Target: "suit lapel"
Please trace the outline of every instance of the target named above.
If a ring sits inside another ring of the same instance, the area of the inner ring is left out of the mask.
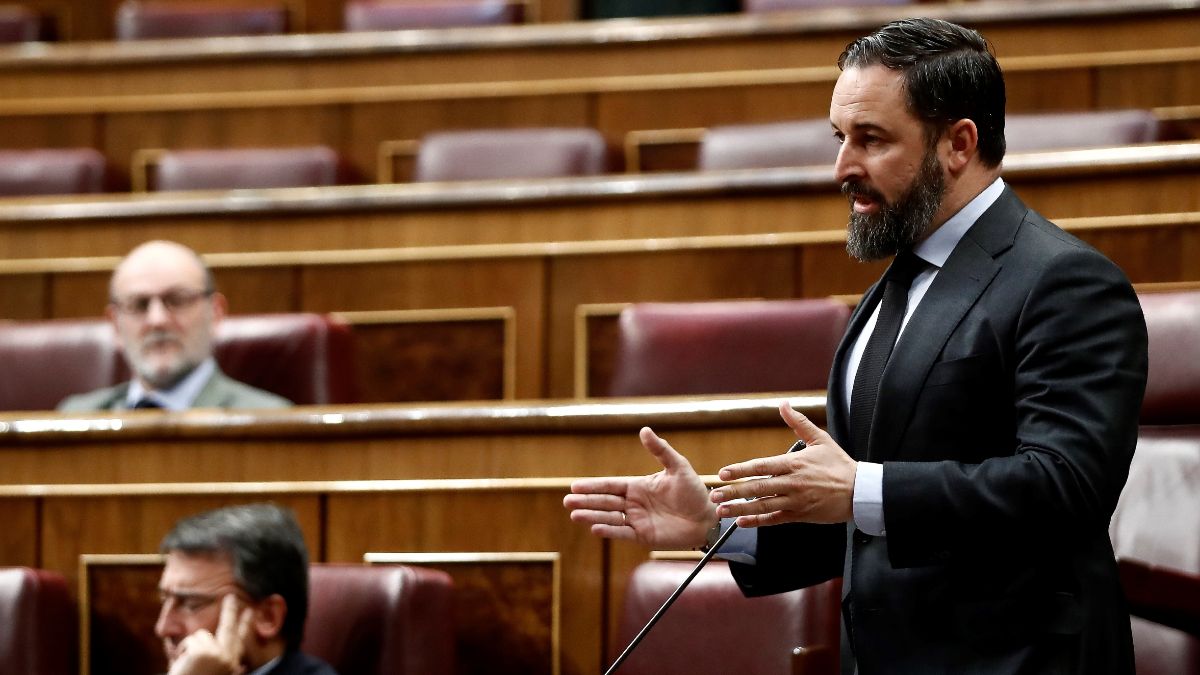
[[[995,257],[1011,245],[1026,208],[1007,188],[996,203],[984,213],[959,242],[936,277],[902,333],[882,376],[867,456],[870,461],[879,462],[894,458],[929,372],[950,336],[1002,267]]]
[[[882,284],[876,282],[863,296],[850,317],[846,330],[836,350],[827,388],[827,425],[829,433],[845,448],[849,449],[850,437],[847,426],[848,414],[845,405],[845,393],[849,384],[845,380],[845,361],[851,349],[882,293]],[[852,452],[857,459],[865,459],[866,452]]]
[[[229,388],[226,383],[228,378],[218,368],[213,373],[193,402],[192,407],[198,408],[229,407],[228,400],[230,395]]]

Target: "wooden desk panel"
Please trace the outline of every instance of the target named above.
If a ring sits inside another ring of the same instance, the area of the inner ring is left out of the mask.
[[[9,258],[58,258],[121,255],[148,238],[169,238],[206,253],[234,250],[283,252],[600,240],[817,231],[843,227],[848,209],[828,168],[806,168],[513,181],[296,189],[85,198],[4,200],[0,205],[0,254]],[[1006,161],[1004,174],[1030,205],[1052,218],[1168,213],[1200,210],[1200,191],[1196,190],[1200,156],[1200,142],[1012,155]]]
[[[255,311],[257,302],[284,304],[307,312],[381,311],[412,315],[412,349],[447,348],[438,353],[455,360],[453,344],[430,345],[428,331],[459,314],[479,311],[446,308],[511,307],[512,338],[505,337],[504,350],[511,350],[514,396],[521,399],[575,396],[580,369],[591,370],[595,364],[576,361],[575,350],[583,329],[576,322],[580,307],[605,303],[858,295],[879,277],[884,263],[859,264],[844,252],[844,228],[829,230],[750,235],[422,249],[397,249],[283,254],[219,254],[208,256],[215,275],[239,311]],[[1136,284],[1200,280],[1200,212],[1058,220],[1060,225],[1106,253]],[[115,258],[0,262],[0,306],[13,319],[51,318],[33,298],[73,298],[83,311],[65,316],[94,316]],[[408,351],[393,352],[386,347],[387,339],[399,339],[403,332],[383,329],[383,346],[361,354],[365,367],[387,372],[400,368]],[[475,345],[481,334],[466,324],[453,332],[466,345]],[[496,376],[495,363],[475,383],[461,380],[462,392]],[[613,344],[593,340],[585,354],[605,353]],[[438,371],[430,374],[425,392],[442,391]],[[466,346],[472,363],[481,363],[473,347]],[[255,283],[261,279],[281,279],[277,286]],[[596,372],[594,382],[602,381],[606,373]],[[29,304],[32,314],[19,313]]]
[[[0,97],[80,97],[82,91],[96,97],[175,93],[258,92],[406,84],[451,84],[554,80],[569,72],[581,77],[750,70],[780,67],[830,66],[847,43],[890,20],[912,14],[907,7],[877,7],[850,12],[836,8],[770,15],[734,15],[488,28],[465,31],[420,31],[401,33],[268,36],[233,40],[181,40],[134,44],[49,45],[0,57]],[[1200,3],[1153,0],[1097,3],[1080,0],[1035,3],[990,1],[986,3],[927,3],[921,13],[977,27],[992,41],[1001,57],[1072,54],[1096,49],[1117,50],[1194,46],[1200,23]],[[565,0],[549,0],[545,19],[571,18],[575,12],[553,9]],[[329,12],[323,12],[324,29],[329,26]],[[110,28],[111,18],[99,23]]]
[[[654,470],[654,463],[636,440],[636,429],[651,424],[690,456],[697,469],[707,474],[755,449],[786,448],[792,435],[777,417],[774,398],[629,400],[598,405],[551,403],[538,406],[350,408],[297,409],[247,418],[246,413],[128,414],[118,418],[65,419],[9,415],[0,419],[0,477],[23,484],[0,485],[0,511],[24,538],[0,537],[0,564],[31,564],[64,573],[75,586],[81,553],[154,553],[162,537],[178,517],[222,505],[272,499],[296,509],[314,560],[357,562],[364,553],[551,552],[560,559],[560,673],[597,673],[606,654],[605,618],[614,614],[609,593],[646,554],[607,545],[570,521],[560,502],[572,476],[642,473]],[[822,396],[794,397],[793,402],[816,421],[823,421]],[[30,560],[29,541],[37,542],[35,559]],[[402,477],[407,480],[375,481],[363,479]],[[279,482],[303,476],[308,482]]]
[[[587,126],[599,129],[615,149],[631,131],[784,120],[827,115],[829,94],[839,72],[833,67],[773,68],[674,75],[568,76],[553,82],[515,82],[476,86],[407,84],[385,87],[346,87],[320,92],[297,90],[271,95],[264,93],[87,98],[76,102],[46,98],[0,99],[0,121],[21,133],[6,134],[0,145],[21,148],[87,145],[99,149],[119,176],[129,176],[132,154],[144,148],[267,147],[324,144],[343,152],[360,182],[376,182],[379,146],[389,141],[418,139],[428,132],[449,129],[527,126]],[[1149,108],[1200,104],[1200,47],[1145,50],[1114,55],[1098,52],[1072,58],[1022,57],[1005,60],[1009,111],[1024,112],[1129,107]],[[561,63],[557,74],[571,73]]]

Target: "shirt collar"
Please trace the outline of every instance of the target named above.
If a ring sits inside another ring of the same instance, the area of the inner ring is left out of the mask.
[[[1004,190],[1004,184],[1002,178],[998,178],[932,233],[929,237],[917,244],[912,250],[917,256],[939,268],[943,267],[959,241],[984,212],[994,204]]]
[[[284,656],[280,655],[267,662],[267,663],[256,669],[247,675],[265,675],[281,661]]]
[[[126,394],[126,407],[132,408],[143,399],[151,400],[164,409],[174,411],[186,410],[192,407],[195,400],[216,371],[216,361],[210,356],[202,362],[171,389],[147,391],[136,377],[132,380]]]

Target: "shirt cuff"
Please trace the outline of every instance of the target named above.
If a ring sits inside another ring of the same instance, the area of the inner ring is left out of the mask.
[[[757,534],[757,528],[739,528],[720,547],[714,557],[728,561],[752,565],[756,564]],[[721,518],[721,533],[724,534],[735,522],[735,518]]]
[[[853,494],[853,517],[856,528],[869,535],[880,536],[885,534],[882,497],[882,482],[883,464],[877,463],[858,461]]]

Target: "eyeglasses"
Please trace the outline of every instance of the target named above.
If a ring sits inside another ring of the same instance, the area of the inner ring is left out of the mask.
[[[209,290],[173,289],[160,294],[133,295],[122,298],[113,297],[109,302],[119,312],[129,316],[140,317],[147,314],[153,301],[157,298],[168,313],[176,313],[189,309],[200,300],[212,296],[215,291]]]
[[[254,604],[254,600],[239,587],[232,590],[213,594],[159,590],[159,598],[161,606],[168,612],[176,611],[189,615],[195,615],[220,602],[227,595],[232,592],[244,603]]]
[[[224,594],[180,593],[160,590],[159,595],[161,605],[169,611],[179,611],[185,614],[194,615],[213,605],[224,597]]]

